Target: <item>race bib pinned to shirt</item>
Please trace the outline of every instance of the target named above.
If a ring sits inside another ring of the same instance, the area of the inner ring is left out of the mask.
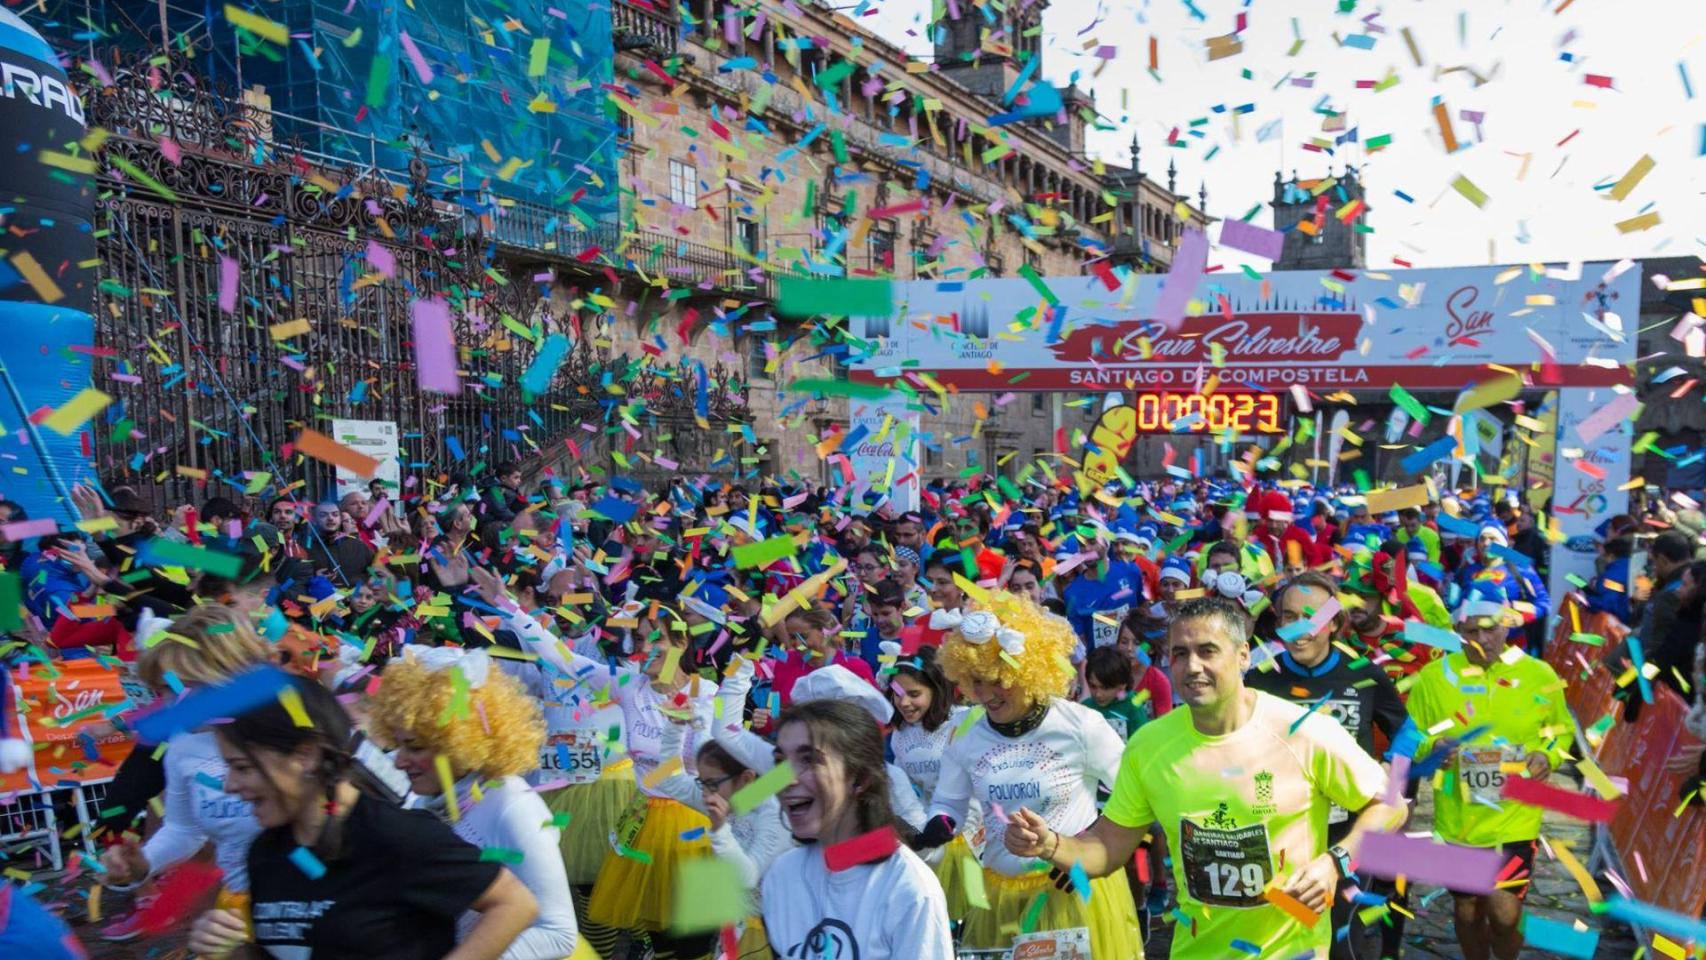
[[[1461,749],[1458,756],[1459,768],[1459,777],[1468,789],[1471,802],[1498,805],[1501,801],[1505,777],[1503,766],[1506,758],[1503,750],[1499,748],[1487,748],[1478,750]]]
[[[550,735],[541,748],[539,768],[547,774],[559,776],[570,784],[589,784],[598,781],[602,774],[603,750],[593,735],[570,732]]]
[[[1261,822],[1239,828],[1223,808],[1200,821],[1181,816],[1179,826],[1180,850],[1187,888],[1192,898],[1204,904],[1235,907],[1257,907],[1266,903],[1263,893],[1273,879],[1273,866],[1267,825]]]

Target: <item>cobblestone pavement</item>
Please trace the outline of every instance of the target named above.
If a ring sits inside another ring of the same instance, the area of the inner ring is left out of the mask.
[[[1417,916],[1407,926],[1403,957],[1415,960],[1457,960],[1461,957],[1452,928],[1452,910],[1449,895],[1428,896],[1435,891],[1425,887],[1411,894]],[[1535,882],[1528,898],[1528,911],[1564,922],[1580,919],[1591,927],[1601,928],[1601,920],[1588,912],[1586,900],[1577,885],[1561,865],[1543,851],[1538,855]],[[172,960],[184,956],[183,933],[112,945],[98,939],[95,926],[78,921],[74,927],[89,949],[91,960]],[[1585,861],[1591,833],[1586,825],[1548,813],[1543,831],[1549,842],[1565,842]],[[1614,927],[1602,930],[1595,960],[1626,960],[1634,955],[1638,946],[1626,928]],[[1425,830],[1432,818],[1431,790],[1425,788],[1409,830]],[[1162,925],[1153,934],[1146,950],[1150,957],[1166,957],[1170,928]],[[81,895],[67,904],[66,917],[75,921],[84,919]],[[108,915],[123,907],[123,898],[109,893],[105,899]],[[1527,948],[1521,955],[1525,958],[1552,958],[1558,954]],[[1373,936],[1362,956],[1378,957],[1378,936]],[[1561,777],[1555,782],[1561,786],[1575,786]]]

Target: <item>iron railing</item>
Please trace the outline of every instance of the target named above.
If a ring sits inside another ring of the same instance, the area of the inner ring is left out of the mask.
[[[185,64],[168,61],[158,72],[121,70],[90,100],[91,120],[111,133],[98,158],[101,279],[95,307],[97,346],[112,351],[95,369],[95,384],[115,398],[93,440],[101,473],[138,480],[164,504],[243,488],[256,473],[272,474],[274,487],[302,478],[316,494],[327,485],[322,466],[283,458],[281,452],[304,425],[329,433],[332,418],[396,421],[405,476],[472,474],[481,465],[575,445],[578,465],[600,473],[683,450],[676,437],[719,432],[747,417],[745,385],[729,371],[612,355],[606,316],[555,307],[528,271],[535,257],[494,258],[464,230],[472,218],[435,179],[420,154],[403,177],[381,167],[328,169],[316,158],[269,140],[253,109],[199,86]],[[462,389],[452,397],[418,388],[411,314],[415,300],[443,299],[452,317]],[[541,397],[526,395],[519,384],[547,336],[565,333],[573,344]],[[520,249],[540,251],[547,223],[526,211],[507,222]],[[567,236],[552,259],[568,259],[588,246]],[[159,146],[164,138],[178,146],[169,157]],[[601,233],[616,249],[620,235]],[[740,468],[736,452],[724,471]]]

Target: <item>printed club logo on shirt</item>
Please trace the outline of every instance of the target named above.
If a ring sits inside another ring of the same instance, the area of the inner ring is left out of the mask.
[[[1268,771],[1260,771],[1254,776],[1255,788],[1255,811],[1259,816],[1275,810],[1273,799],[1273,786],[1274,778],[1272,773]]]

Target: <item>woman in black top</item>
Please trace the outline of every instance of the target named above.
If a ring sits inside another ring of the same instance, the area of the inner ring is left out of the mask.
[[[482,861],[480,850],[458,838],[447,825],[426,811],[406,811],[384,800],[349,753],[352,733],[349,717],[330,692],[312,681],[292,677],[278,699],[215,728],[228,769],[224,788],[250,802],[263,830],[250,847],[251,925],[233,911],[209,910],[193,926],[188,946],[198,957],[221,958],[237,952],[286,960],[382,960],[495,960],[536,915],[536,903],[523,884],[499,863]],[[455,939],[456,918],[469,909],[482,914],[478,924],[460,944]]]

